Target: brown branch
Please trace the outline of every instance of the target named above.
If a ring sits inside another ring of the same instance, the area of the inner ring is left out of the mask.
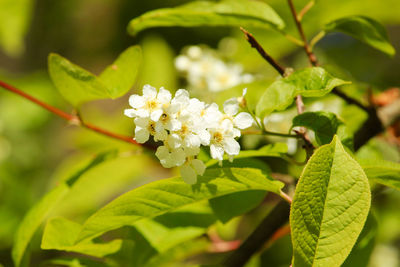
[[[297,28],[301,38],[303,42],[303,46],[305,50],[306,54],[307,54],[311,64],[314,66],[317,66],[318,64],[316,56],[313,53],[309,45],[307,40],[302,26],[300,21],[293,3],[293,0],[288,0],[288,3],[295,22]]]
[[[52,113],[66,120],[71,124],[81,126],[103,135],[122,141],[132,144],[140,146],[151,147],[145,144],[139,144],[131,137],[126,136],[115,133],[109,131],[94,125],[85,122],[78,116],[73,115],[65,112],[42,101],[22,91],[15,87],[4,82],[0,80],[0,87],[1,87],[9,91],[21,96],[26,99],[42,107]]]
[[[278,62],[267,53],[254,37],[253,35],[246,30],[244,28],[240,27],[240,30],[244,33],[246,40],[250,43],[251,47],[255,48],[262,57],[282,76],[284,76],[285,72],[285,68],[281,66]]]
[[[230,267],[239,267],[244,265],[251,257],[255,253],[262,248],[265,243],[273,237],[277,230],[281,228],[287,221],[289,216],[290,209],[290,205],[286,202],[282,200],[275,206],[272,210],[263,220],[259,225],[241,245],[240,247],[231,254],[228,257],[223,264],[223,266]]]

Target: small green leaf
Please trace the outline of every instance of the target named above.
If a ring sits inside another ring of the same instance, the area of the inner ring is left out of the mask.
[[[139,67],[142,61],[142,52],[140,46],[131,46],[119,55],[112,65],[108,66],[99,76],[100,80],[104,83],[108,90],[112,98],[117,98],[123,95],[128,92],[133,85],[136,79],[138,73]]]
[[[17,267],[20,266],[23,257],[27,247],[34,234],[41,224],[57,205],[67,194],[69,192],[70,188],[85,172],[106,160],[116,156],[116,152],[107,152],[99,155],[84,167],[78,171],[63,183],[59,185],[46,194],[40,201],[33,206],[25,216],[18,228],[15,237],[14,245],[12,249],[12,256],[14,263]]]
[[[375,159],[374,160],[368,159],[358,160],[364,170],[368,178],[380,184],[391,187],[395,189],[400,190],[400,164],[398,163],[383,160]]]
[[[81,233],[78,242],[87,239],[92,239],[108,231],[116,229],[123,226],[132,225],[138,221],[155,217],[170,212],[187,205],[231,193],[252,190],[263,190],[278,193],[284,184],[265,176],[260,170],[248,168],[220,168],[216,169],[208,169],[203,176],[199,177],[198,183],[194,185],[187,185],[180,177],[167,179],[148,184],[135,189],[119,197],[94,214],[85,222]]]
[[[78,106],[83,103],[88,101],[100,99],[111,98],[111,93],[103,83],[93,74],[72,63],[66,59],[59,55],[53,53],[49,55],[48,62],[50,77],[62,96],[74,106]]]
[[[314,266],[312,267],[325,266],[335,267],[342,264],[352,249],[362,229],[368,214],[370,206],[371,196],[368,180],[360,165],[345,151],[336,135],[332,142],[317,149],[305,167],[296,188],[291,210],[290,221],[294,253],[293,260],[293,267]]]
[[[128,28],[128,32],[133,35],[145,29],[155,27],[173,27],[177,26],[186,27],[211,26],[259,27],[264,28],[271,27],[281,29],[284,27],[284,22],[270,6],[265,3],[258,1],[230,0],[225,0],[220,2],[202,1],[196,1],[180,6],[173,8],[167,8],[150,11],[130,21]]]
[[[300,94],[305,97],[320,97],[325,95],[338,86],[350,83],[334,77],[322,68],[318,67],[313,67],[297,71],[285,78],[274,82],[267,88],[256,106],[256,115],[261,118],[262,118],[274,111],[281,111],[286,109],[290,105],[291,105],[295,97]]]
[[[319,145],[322,145],[330,143],[337,132],[338,128],[342,123],[335,114],[330,112],[319,111],[317,112],[306,112],[302,113],[293,118],[293,123],[292,127],[303,126],[314,131],[316,139]]]
[[[62,218],[54,218],[49,220],[45,228],[42,239],[41,248],[46,250],[47,249],[52,249],[65,251],[70,252],[75,252],[97,257],[102,257],[106,255],[112,254],[116,252],[120,249],[122,244],[122,240],[113,240],[107,243],[93,243],[92,241],[82,242],[76,245],[75,246],[74,242],[81,230],[82,226],[79,224],[69,220]]]
[[[388,37],[387,33],[384,27],[377,21],[371,18],[364,16],[351,16],[338,19],[329,23],[325,25],[324,30],[327,32],[341,32],[349,35],[391,56],[395,55],[395,50],[391,44]]]

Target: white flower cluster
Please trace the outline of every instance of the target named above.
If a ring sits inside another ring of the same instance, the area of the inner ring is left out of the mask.
[[[182,72],[185,75],[188,82],[188,87],[196,89],[207,89],[213,92],[221,91],[235,86],[244,83],[252,82],[254,78],[251,74],[243,74],[243,70],[241,64],[227,64],[223,61],[215,56],[210,49],[204,49],[198,46],[192,46],[186,49],[186,53],[178,56],[175,60],[175,65],[178,71]]]
[[[139,143],[143,143],[149,140],[150,134],[157,141],[162,141],[163,145],[157,148],[156,155],[165,168],[178,167],[185,182],[192,184],[196,183],[198,175],[203,175],[205,168],[204,162],[196,158],[200,151],[200,146],[210,146],[211,157],[222,161],[225,152],[231,159],[240,152],[240,144],[234,139],[241,135],[240,130],[250,127],[254,121],[250,114],[245,112],[239,112],[239,101],[235,98],[231,98],[224,103],[224,112],[220,111],[217,103],[207,104],[195,98],[190,98],[188,91],[179,88],[173,99],[170,92],[162,87],[158,90],[150,85],[144,85],[143,90],[143,95],[130,95],[129,103],[132,109],[125,109],[125,115],[134,119],[135,127],[135,140]]]

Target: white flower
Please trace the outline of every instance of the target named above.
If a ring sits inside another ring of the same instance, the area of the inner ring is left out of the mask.
[[[129,117],[150,117],[150,119],[154,121],[158,121],[160,117],[163,113],[163,106],[168,105],[171,100],[171,93],[167,90],[165,90],[162,86],[157,93],[157,89],[149,85],[145,85],[143,88],[143,96],[136,95],[132,95],[129,99],[129,104],[134,108],[125,110],[125,115]]]
[[[240,150],[240,146],[238,142],[234,139],[238,134],[234,129],[232,121],[228,119],[224,119],[219,128],[210,130],[211,135],[210,150],[212,158],[217,159],[221,161],[223,160],[223,156],[225,152],[231,156],[238,155]],[[240,131],[239,134],[240,136]]]
[[[180,165],[180,171],[182,178],[186,183],[191,184],[195,184],[197,181],[197,177],[198,175],[202,176],[204,174],[206,167],[204,163],[201,160],[197,159],[193,159],[189,158],[181,167]]]
[[[240,144],[234,139],[241,135],[240,130],[251,126],[253,120],[250,114],[243,112],[239,113],[239,105],[238,98],[229,99],[224,105],[224,114],[220,111],[218,105],[214,103],[208,105],[195,98],[190,98],[189,93],[183,89],[179,89],[173,99],[170,92],[161,87],[158,91],[153,87],[146,85],[143,89],[143,96],[133,95],[128,99],[132,109],[125,110],[126,115],[133,118],[136,125],[135,130],[135,140],[139,143],[145,143],[152,135],[155,141],[160,141],[164,143],[158,147],[155,154],[165,168],[179,167],[183,180],[190,184],[196,183],[198,175],[203,175],[206,167],[203,162],[197,159],[201,146],[210,146],[211,156],[221,161],[226,152],[230,160],[240,152]],[[245,90],[242,96],[244,98]]]
[[[156,154],[155,152],[156,155],[163,167],[168,168],[174,167],[176,166],[180,166],[184,163],[186,159],[186,155],[183,149],[181,148],[175,149],[171,149],[166,146],[159,146],[157,149]]]
[[[134,121],[136,125],[135,132],[135,140],[139,143],[144,143],[148,140],[150,135],[153,135],[156,141],[160,140],[164,140],[167,136],[167,132],[165,131],[161,122],[156,122],[147,117],[139,117],[134,119]]]
[[[254,120],[250,114],[246,112],[241,112],[237,114],[239,110],[239,105],[238,98],[231,98],[227,100],[226,100],[224,104],[224,112],[226,113],[226,117],[230,119],[233,123],[235,127],[242,130],[248,128],[253,124]]]

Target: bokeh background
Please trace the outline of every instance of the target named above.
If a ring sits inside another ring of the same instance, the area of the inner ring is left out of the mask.
[[[127,35],[126,28],[129,21],[149,10],[180,5],[189,1],[165,0],[140,1],[135,0],[0,0],[0,79],[10,83],[42,100],[69,112],[74,111],[62,98],[52,84],[47,72],[47,55],[52,52],[58,53],[95,74],[99,73],[130,45],[139,44],[143,47],[144,60],[139,79],[131,92],[139,92],[144,84],[175,90],[185,86],[185,80],[176,72],[173,59],[186,47],[192,45],[205,45],[213,49],[223,59],[241,64],[246,72],[253,73],[265,81],[275,79],[277,73],[247,44],[238,28],[161,28],[147,30],[134,37]],[[92,212],[122,193],[147,182],[175,175],[173,170],[165,170],[149,155],[129,145],[68,124],[61,119],[17,96],[0,89],[0,263],[6,266],[12,266],[10,252],[16,228],[29,208],[46,192],[93,157],[96,153],[118,148],[122,156],[108,162],[90,171],[73,189],[80,193],[78,198],[67,198],[56,212],[80,222]],[[361,99],[368,89],[376,93],[400,86],[400,55],[391,58],[350,37],[340,34],[330,34],[316,45],[315,52],[327,69],[341,77],[357,82],[348,93]],[[305,17],[303,23],[308,37],[314,36],[325,23],[340,17],[357,14],[370,16],[383,23],[395,48],[400,52],[400,0],[323,0],[318,2]],[[400,194],[391,189],[382,189],[375,195],[373,211],[376,215],[372,222],[378,224],[377,231],[373,238],[371,266],[400,266]],[[132,120],[123,116],[123,110],[128,107],[126,96],[116,100],[102,100],[84,105],[81,112],[84,119],[107,129],[128,135],[134,133]],[[297,68],[308,66],[304,51],[272,30],[249,29],[269,53],[285,65]],[[362,156],[375,155],[400,163],[399,149],[385,138],[376,138],[358,153]],[[291,255],[288,237],[279,241],[260,258],[264,266],[286,266]],[[236,227],[218,226],[222,236],[228,240],[246,236],[254,227],[262,213],[261,208],[248,216],[247,221],[232,221],[235,226],[241,223],[240,232]],[[366,117],[354,108],[340,109],[341,102],[331,95],[322,102],[322,108],[339,112],[355,130]],[[277,11],[287,24],[287,29],[292,35],[297,36],[286,0],[264,0]],[[300,169],[270,159],[275,172],[287,172],[296,178]],[[33,255],[34,264],[53,256],[56,252],[43,253],[35,249]],[[275,123],[274,127],[285,129],[290,126],[290,119],[283,114]],[[256,147],[261,140],[242,140],[243,146]],[[296,8],[301,9],[308,1],[296,0]],[[33,248],[39,248],[40,238],[39,234],[34,241]],[[92,189],[89,193],[85,190],[89,185]],[[311,101],[307,105],[316,104]]]

